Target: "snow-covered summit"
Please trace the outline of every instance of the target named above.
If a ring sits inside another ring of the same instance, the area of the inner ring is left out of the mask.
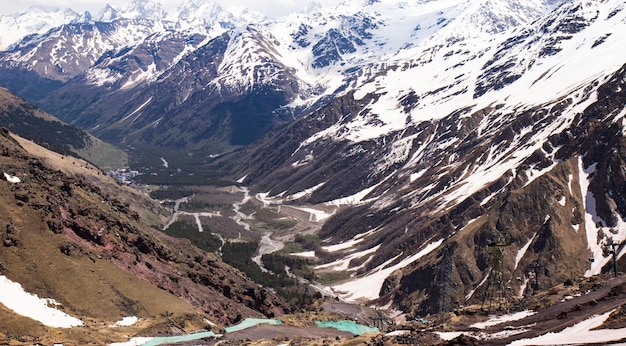
[[[156,22],[153,29],[166,28],[179,28],[184,30],[193,27],[203,26],[228,28],[260,22],[268,18],[262,14],[244,7],[230,6],[223,10],[215,0],[189,0],[178,6],[153,0],[136,0],[123,7],[118,7],[107,4],[94,16],[87,12],[81,14],[69,9],[62,10],[55,7],[32,7],[12,15],[0,16],[0,51],[6,50],[27,36],[33,34],[43,34],[54,28],[67,24],[100,22],[107,23],[122,19],[133,20],[148,20]]]
[[[160,2],[151,0],[135,0],[127,6],[118,12],[119,17],[123,18],[132,19],[141,19],[160,20],[164,20],[169,17],[168,12]]]
[[[118,10],[115,9],[108,4],[106,4],[104,8],[98,12],[97,17],[96,15],[95,20],[99,21],[108,22],[113,21],[113,20],[118,18],[119,17]]]
[[[26,35],[46,32],[52,28],[65,24],[72,23],[78,23],[91,20],[91,15],[87,12],[81,14],[70,9],[66,9],[62,10],[54,7],[34,6],[10,16],[6,16],[0,15],[0,50],[4,50],[14,44]]]

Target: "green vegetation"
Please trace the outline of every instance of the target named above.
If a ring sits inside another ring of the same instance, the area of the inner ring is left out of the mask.
[[[212,169],[208,167],[208,163],[215,159],[205,156],[195,156],[192,154],[186,154],[176,149],[170,149],[148,145],[137,144],[129,150],[130,166],[142,174],[134,179],[142,184],[176,186],[180,187],[197,185],[206,186],[222,186],[237,185],[237,183],[228,178],[228,172],[224,170]],[[163,157],[168,163],[166,168],[162,159]]]
[[[157,200],[165,200],[169,199],[171,200],[175,200],[193,195],[193,191],[188,190],[184,188],[176,186],[178,187],[167,187],[155,190],[150,193],[150,197]]]
[[[227,263],[243,272],[254,281],[264,286],[275,289],[279,294],[296,306],[300,306],[312,303],[312,297],[307,292],[307,287],[299,283],[297,279],[289,277],[284,270],[284,262],[282,265],[283,270],[277,274],[273,273],[266,273],[251,259],[258,249],[258,242],[232,242],[224,245],[222,249],[222,259]],[[264,255],[263,258],[267,258],[271,262],[273,267],[280,267],[279,262],[273,263],[273,256]],[[294,265],[301,265],[301,263],[295,264],[298,261],[293,261]]]
[[[306,250],[298,243],[289,241],[285,241],[287,242],[284,242],[284,247],[280,251],[280,253],[286,253],[284,254],[295,253],[303,252]]]
[[[307,259],[289,255],[285,255],[277,253],[273,253],[271,254],[267,254],[262,256],[263,265],[269,270],[275,273],[287,275],[286,266],[290,268],[291,273],[310,281],[315,280],[315,274],[307,267],[313,263]]]
[[[77,154],[79,156],[89,162],[106,171],[126,167],[128,166],[128,157],[125,152],[107,143],[96,139],[96,140],[90,142],[84,149],[74,150]]]
[[[164,232],[171,236],[188,239],[197,247],[208,252],[217,252],[222,244],[220,239],[216,236],[207,231],[203,232],[199,232],[196,225],[181,221],[177,221],[170,225]]]
[[[206,202],[191,198],[188,202],[180,204],[180,210],[188,212],[198,212],[210,210],[213,211],[222,211],[224,214],[232,210],[232,205],[228,204]]]
[[[91,143],[91,138],[82,130],[76,127],[62,123],[58,121],[51,121],[35,115],[38,111],[36,107],[30,104],[24,103],[19,106],[7,105],[6,109],[0,109],[0,119],[5,127],[11,131],[23,137],[31,140],[41,146],[65,155],[71,155],[74,149],[82,149]]]
[[[321,240],[315,235],[305,235],[297,234],[294,239],[294,241],[301,245],[304,249],[318,252],[317,251],[321,249]]]
[[[253,201],[249,201],[242,205],[241,204],[240,211],[243,213],[249,215],[253,213],[258,211],[259,207],[252,202]]]
[[[254,281],[262,285],[275,288],[282,288],[293,285],[297,282],[285,275],[275,275],[264,273],[261,269],[252,259],[258,247],[258,242],[231,242],[226,244],[225,244],[222,250],[222,259],[227,263],[247,274]]]
[[[292,228],[298,224],[296,220],[290,218],[286,218],[275,212],[269,208],[260,208],[255,214],[255,219],[263,224],[258,227],[262,228],[266,228],[275,231],[287,230]]]
[[[316,277],[317,281],[323,285],[330,285],[343,280],[350,278],[350,273],[346,271],[339,272],[331,271],[333,272],[318,273]]]

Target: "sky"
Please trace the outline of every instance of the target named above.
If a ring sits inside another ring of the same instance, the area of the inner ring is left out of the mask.
[[[88,11],[93,15],[97,14],[107,3],[114,7],[123,8],[133,0],[24,0],[18,1],[2,0],[2,6],[0,6],[0,14],[5,15],[10,15],[25,10],[31,6],[39,6],[56,7],[62,9],[70,8],[78,12]],[[284,0],[216,0],[224,10],[231,6],[247,7],[262,13],[270,17],[278,17],[288,13],[302,10],[306,4],[314,1]],[[174,8],[185,0],[159,0],[166,8],[170,6]],[[326,4],[339,2],[339,0],[314,0],[317,2]]]

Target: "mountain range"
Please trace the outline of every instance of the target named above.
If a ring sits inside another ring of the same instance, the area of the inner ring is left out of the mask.
[[[110,9],[98,19],[63,24],[43,33],[33,33],[0,54],[0,83],[42,109],[111,143],[131,146],[203,163],[203,169],[225,171],[231,180],[247,186],[267,206],[287,205],[311,211],[321,245],[311,246],[319,262],[317,271],[347,273],[345,282],[332,283],[329,288],[343,299],[392,306],[412,315],[438,312],[442,305],[459,306],[486,299],[495,286],[506,289],[506,295],[524,297],[534,279],[533,263],[540,266],[543,284],[550,286],[606,271],[611,259],[607,244],[626,239],[626,210],[624,137],[626,52],[623,48],[626,19],[625,2],[616,0],[552,1],[403,1],[380,0],[343,3],[334,8],[317,7],[274,20],[226,13],[210,2],[195,2],[197,10],[172,15],[148,4],[123,13]]]

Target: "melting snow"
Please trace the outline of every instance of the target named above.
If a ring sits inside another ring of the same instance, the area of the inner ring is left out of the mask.
[[[312,208],[290,206],[288,206],[294,209],[309,213],[309,221],[312,222],[319,222],[329,218],[333,215],[333,213],[329,213],[319,210]]]
[[[536,312],[525,310],[527,311],[523,311],[511,314],[498,316],[492,316],[489,320],[473,324],[470,327],[481,329],[507,322],[519,320],[535,314]]]
[[[465,298],[466,301],[472,298],[472,297],[476,290],[480,287],[486,282],[490,275],[490,272],[489,272],[478,285],[467,294]]]
[[[596,315],[584,321],[580,322],[557,333],[549,333],[530,339],[524,339],[515,341],[510,344],[511,346],[526,345],[585,344],[596,344],[614,341],[622,340],[626,334],[626,328],[616,329],[607,329],[593,330],[604,323],[613,311],[609,311],[601,315]]]
[[[354,259],[358,259],[374,253],[382,246],[378,245],[374,247],[363,251],[362,251],[351,254],[345,257],[334,262],[329,263],[321,265],[314,267],[317,269],[322,269],[331,268],[335,271],[345,271],[350,269],[350,262]]]
[[[427,245],[420,251],[414,255],[404,259],[398,263],[389,267],[385,267],[390,263],[386,263],[380,266],[371,273],[365,276],[343,284],[333,286],[333,289],[341,294],[346,300],[353,301],[360,299],[374,299],[378,298],[380,290],[385,280],[390,274],[396,270],[407,266],[433,251],[443,243],[444,239],[440,239]]]
[[[52,305],[57,306],[61,305],[52,299],[48,299],[40,298],[36,295],[26,292],[20,284],[12,281],[4,276],[0,275],[0,302],[8,308],[16,313],[38,321],[47,326],[57,328],[69,328],[83,325],[82,321],[67,314],[51,306]]]
[[[128,316],[130,317],[125,317],[121,319],[122,320],[116,322],[112,325],[109,327],[114,327],[131,326],[135,324],[140,320],[138,317],[134,316]]]
[[[145,101],[145,102],[132,112],[119,121],[122,122],[126,120],[132,116],[137,113],[144,108],[147,104],[151,102],[153,98],[151,96],[149,99]],[[133,121],[137,119],[136,117]]]
[[[611,240],[619,242],[624,241],[626,237],[626,224],[621,217],[617,218],[618,225],[615,227],[616,233],[612,233],[611,227],[606,227],[606,223],[597,215],[596,204],[596,200],[593,194],[589,189],[590,182],[595,171],[596,164],[591,165],[585,169],[582,161],[582,157],[579,157],[579,177],[580,189],[585,209],[585,229],[587,237],[588,247],[592,254],[593,261],[590,268],[585,274],[586,278],[600,273],[603,266],[610,261],[610,257],[605,257],[604,250],[607,240]]]
[[[238,183],[242,184],[245,180],[247,177],[247,175],[244,175],[244,176],[237,180],[237,184]]]
[[[348,249],[363,241],[363,237],[355,237],[350,240],[343,242],[339,244],[327,246],[322,247],[323,250],[329,252],[333,252]]]
[[[616,329],[595,329],[603,324],[614,310],[600,315],[595,315],[583,321],[556,333],[551,332],[531,339],[520,339],[508,344],[509,346],[530,345],[550,345],[579,344],[600,344],[618,341],[623,339],[626,334],[626,328]],[[451,340],[463,334],[468,335],[483,340],[502,338],[528,331],[529,329],[525,328],[520,330],[503,331],[497,333],[487,334],[483,332],[462,331],[452,332],[436,332],[443,340]],[[530,316],[535,312],[524,311],[518,313],[497,317],[485,322],[473,324],[471,327],[483,329],[491,326],[510,321],[517,320]]]
[[[346,197],[327,202],[326,204],[328,205],[332,205],[339,206],[344,205],[357,204],[361,202],[365,197],[377,187],[380,183],[365,189],[353,195]]]
[[[534,240],[537,234],[537,232],[535,232],[531,238],[518,252],[515,259],[515,263],[514,270],[517,269],[519,263],[525,254],[527,250],[531,244]]]
[[[20,183],[21,181],[22,180],[18,177],[9,175],[10,174],[4,173],[5,178],[8,182],[15,183]]]
[[[530,280],[530,278],[525,276],[524,275],[524,280],[522,284],[520,286],[518,296],[523,297],[527,287]]]
[[[297,256],[300,257],[311,258],[315,258],[315,251],[304,251],[306,252],[292,253],[291,255]]]

